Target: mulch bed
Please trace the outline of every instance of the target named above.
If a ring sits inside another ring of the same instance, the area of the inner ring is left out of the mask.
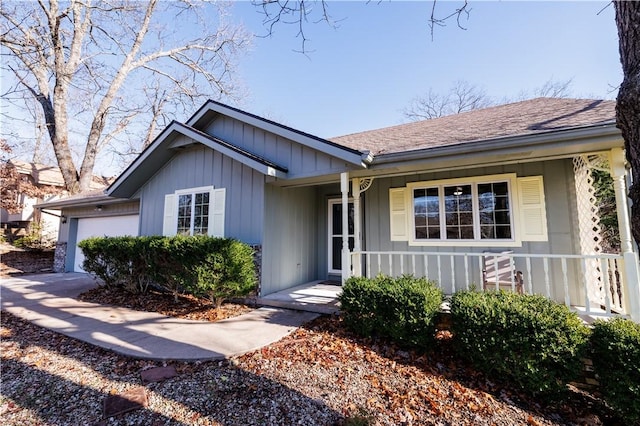
[[[440,332],[435,349],[423,352],[404,349],[386,341],[359,337],[346,330],[340,316],[323,316],[306,324],[276,343],[225,362],[154,362],[129,359],[40,328],[3,312],[0,347],[3,363],[2,392],[0,396],[0,415],[8,425],[44,422],[50,424],[117,424],[270,425],[293,424],[318,425],[574,425],[624,425],[600,399],[573,387],[564,402],[544,403],[515,389],[510,383],[490,378],[477,372],[453,353],[450,333]],[[187,296],[180,296],[177,303],[172,295],[157,293],[133,295],[101,287],[82,294],[81,300],[117,305],[195,320],[217,320],[246,312],[253,307],[228,303],[217,313],[212,306]],[[138,405],[122,407],[117,404],[101,418],[111,395],[125,395],[143,385],[145,398],[127,398]]]
[[[144,294],[134,294],[118,289],[110,289],[104,285],[80,294],[78,299],[87,302],[118,306],[140,311],[153,312],[172,317],[194,320],[213,322],[241,315],[256,308],[247,305],[229,302],[223,304],[219,310],[212,304],[189,295],[178,295],[176,299],[173,295],[156,291],[150,291]]]

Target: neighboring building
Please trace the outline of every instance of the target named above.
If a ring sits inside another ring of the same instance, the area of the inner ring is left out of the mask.
[[[36,197],[25,191],[11,191],[10,196],[15,197],[15,203],[18,207],[16,211],[9,211],[5,209],[0,209],[0,222],[4,230],[12,237],[18,237],[25,234],[33,223],[39,224],[43,239],[56,241],[58,233],[60,218],[60,211],[54,210],[46,210],[42,211],[34,208],[36,204],[53,201],[67,195],[62,175],[58,167],[26,162],[16,159],[8,161],[8,167],[14,168],[17,173],[17,179],[37,189],[40,195]],[[91,187],[95,189],[104,189],[110,184],[109,179],[95,176]]]
[[[59,242],[66,245],[65,270],[79,269],[77,242],[88,235],[144,235],[205,234],[238,238],[261,249],[260,296],[318,280],[341,280],[351,275],[404,274],[428,275],[448,293],[474,285],[487,287],[487,271],[507,258],[507,287],[530,293],[539,293],[568,305],[607,315],[621,313],[640,319],[639,259],[630,234],[626,189],[628,177],[620,132],[615,126],[614,101],[541,98],[325,140],[211,100],[184,123],[172,122],[101,196],[46,203],[43,207],[61,209],[67,223],[60,229]],[[607,170],[613,176],[621,241],[621,253],[602,253],[597,203],[591,177],[592,169]],[[494,258],[485,252],[500,253]]]

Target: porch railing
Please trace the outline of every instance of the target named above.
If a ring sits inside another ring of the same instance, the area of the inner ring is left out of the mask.
[[[614,254],[581,255],[559,254],[523,254],[506,252],[498,255],[511,258],[515,271],[521,271],[524,284],[524,292],[531,294],[540,294],[578,310],[587,315],[601,316],[624,315],[629,312],[622,255]],[[484,288],[484,271],[488,261],[497,262],[496,257],[499,253],[419,252],[353,251],[351,255],[352,275],[372,277],[381,273],[392,276],[410,274],[435,280],[440,288],[448,295],[460,290],[467,290],[474,286],[479,289]],[[517,284],[515,274],[511,273],[511,287],[515,291]],[[498,287],[498,283],[488,282],[487,288]]]

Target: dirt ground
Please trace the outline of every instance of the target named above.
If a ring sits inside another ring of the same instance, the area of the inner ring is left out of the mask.
[[[0,276],[6,276],[24,274],[51,272],[53,271],[54,254],[54,250],[27,250],[15,247],[3,241],[0,245]]]

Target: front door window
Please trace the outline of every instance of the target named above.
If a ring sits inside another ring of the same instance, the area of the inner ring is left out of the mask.
[[[329,216],[328,220],[329,238],[329,273],[340,274],[342,267],[342,217],[342,203],[340,199],[329,200]],[[348,224],[349,248],[351,251],[354,247],[354,206],[352,202],[348,202]]]

